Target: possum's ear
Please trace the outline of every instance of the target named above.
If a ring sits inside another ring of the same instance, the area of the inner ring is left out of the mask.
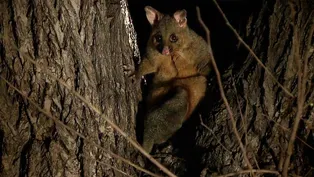
[[[146,16],[150,24],[152,25],[156,24],[156,22],[160,21],[163,16],[163,14],[158,11],[150,6],[146,6],[144,9],[146,13]]]
[[[184,10],[179,10],[175,12],[173,16],[178,24],[179,24],[180,27],[186,27],[187,25],[187,17],[186,19],[187,15],[187,11],[183,9]]]

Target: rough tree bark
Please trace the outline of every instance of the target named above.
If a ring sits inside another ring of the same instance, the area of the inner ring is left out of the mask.
[[[17,0],[9,1],[5,0],[1,2],[0,28],[1,32],[0,45],[1,50],[0,71],[1,76],[0,83],[0,105],[0,176],[125,176],[109,166],[113,166],[132,176],[137,175],[138,171],[91,144],[46,116],[5,82],[7,80],[28,97],[46,111],[69,127],[86,136],[88,140],[100,145],[106,149],[136,163],[140,162],[142,158],[137,158],[137,153],[123,137],[112,129],[104,120],[58,82],[46,74],[47,72],[63,80],[91,103],[100,109],[105,116],[120,126],[130,137],[135,138],[135,118],[137,105],[132,85],[124,76],[122,65],[131,62],[138,49],[134,45],[134,34],[132,24],[127,24],[129,18],[125,1],[111,0],[89,1],[65,1]],[[30,58],[39,63],[42,67],[36,67],[26,58]]]

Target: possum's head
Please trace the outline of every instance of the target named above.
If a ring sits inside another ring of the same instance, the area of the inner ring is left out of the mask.
[[[186,16],[187,14],[186,10],[179,10],[174,13],[173,16],[165,15],[159,12],[150,6],[146,6],[145,8],[147,20],[148,20],[152,27],[152,31],[148,43],[149,47],[153,47],[160,53],[163,55],[170,55],[174,52],[178,51],[183,48],[186,43],[188,29]]]

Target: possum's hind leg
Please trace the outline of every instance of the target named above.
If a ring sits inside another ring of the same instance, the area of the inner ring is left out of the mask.
[[[184,121],[188,108],[188,95],[187,91],[181,88],[177,88],[175,94],[169,99],[159,106],[149,112],[148,112],[147,116],[144,121],[143,145],[144,149],[148,152],[151,151],[154,144],[160,144],[166,142],[176,131],[180,129]]]

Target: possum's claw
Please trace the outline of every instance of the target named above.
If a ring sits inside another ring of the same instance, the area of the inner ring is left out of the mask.
[[[135,67],[133,65],[129,64],[125,64],[121,67],[123,67],[123,71],[126,76],[131,77],[135,75]]]
[[[136,78],[136,73],[135,68],[134,66],[129,64],[126,64],[121,67],[123,67],[123,71],[126,76],[132,79],[132,81],[135,85],[136,89],[136,93],[138,101],[142,101],[141,83],[141,78]]]

